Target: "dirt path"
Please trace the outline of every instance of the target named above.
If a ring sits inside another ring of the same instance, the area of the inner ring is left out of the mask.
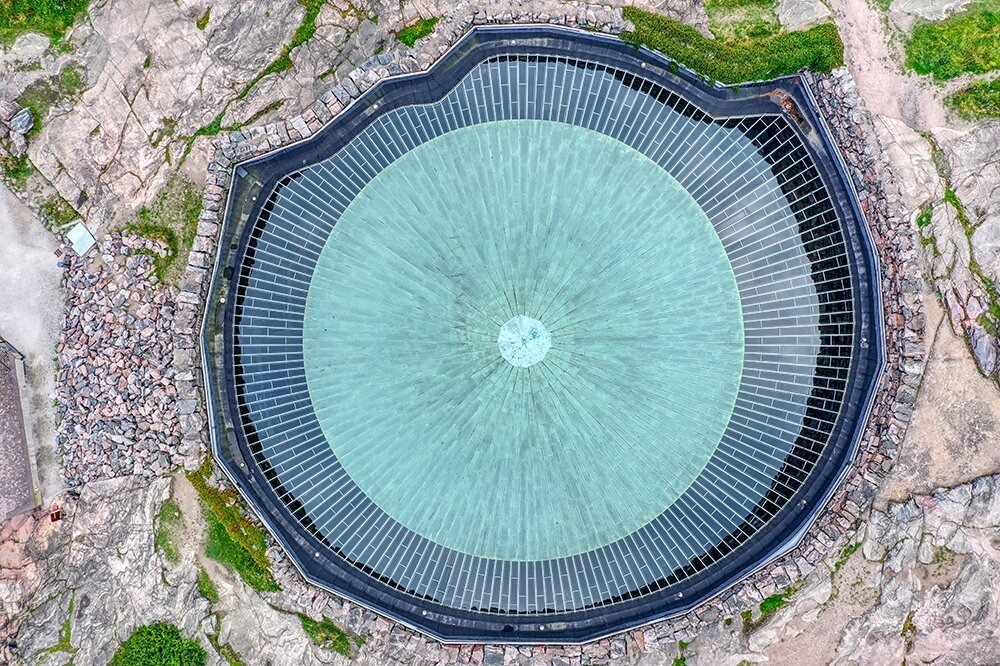
[[[865,0],[831,0],[836,23],[845,45],[845,60],[858,85],[867,107],[873,113],[901,119],[916,130],[928,130],[946,125],[946,116],[943,101],[946,91],[916,77],[903,74],[888,37],[885,17]]]
[[[64,487],[59,468],[60,456],[55,444],[53,399],[55,366],[53,362],[55,344],[61,325],[63,291],[61,286],[62,272],[54,252],[58,245],[54,235],[44,229],[40,221],[8,191],[0,185],[0,334],[11,342],[25,357],[25,369],[29,393],[27,399],[31,423],[25,426],[32,428],[38,448],[36,455],[43,503],[47,503]]]

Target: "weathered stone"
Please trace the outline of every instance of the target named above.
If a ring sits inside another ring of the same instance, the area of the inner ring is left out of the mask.
[[[34,120],[30,108],[23,108],[9,121],[8,125],[11,132],[23,135],[27,134],[34,126]]]

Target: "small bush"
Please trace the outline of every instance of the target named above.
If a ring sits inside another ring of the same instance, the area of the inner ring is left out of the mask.
[[[733,41],[710,40],[693,28],[662,16],[632,7],[623,7],[623,16],[635,25],[635,30],[621,34],[622,41],[638,46],[644,46],[654,49],[696,71],[722,83],[731,84],[768,79],[797,72],[807,68],[819,72],[828,72],[843,64],[843,45],[833,24],[820,25],[805,31],[780,34],[758,39],[744,39]]]
[[[422,19],[416,23],[402,29],[397,35],[399,41],[410,47],[414,46],[416,41],[430,34],[440,19],[434,16],[434,18]]]
[[[946,103],[962,117],[971,120],[1000,117],[1000,78],[987,82],[978,82],[946,97]]]
[[[185,639],[175,625],[162,623],[139,627],[118,650],[111,661],[109,666],[203,666],[206,662],[207,654],[198,641]]]
[[[938,22],[925,22],[917,25],[906,46],[907,65],[920,74],[931,74],[937,79],[950,79],[965,73],[984,73],[1000,68],[1000,13],[995,2],[991,2],[988,9],[985,4]]]

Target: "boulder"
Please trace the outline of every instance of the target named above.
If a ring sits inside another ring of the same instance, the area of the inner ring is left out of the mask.
[[[34,120],[30,109],[23,108],[13,116],[8,124],[11,131],[18,134],[25,135],[34,127]]]

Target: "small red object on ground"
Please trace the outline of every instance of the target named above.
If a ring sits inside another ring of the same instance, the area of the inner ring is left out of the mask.
[[[49,513],[51,522],[56,522],[62,519],[62,514],[60,506],[56,504],[52,506]]]

